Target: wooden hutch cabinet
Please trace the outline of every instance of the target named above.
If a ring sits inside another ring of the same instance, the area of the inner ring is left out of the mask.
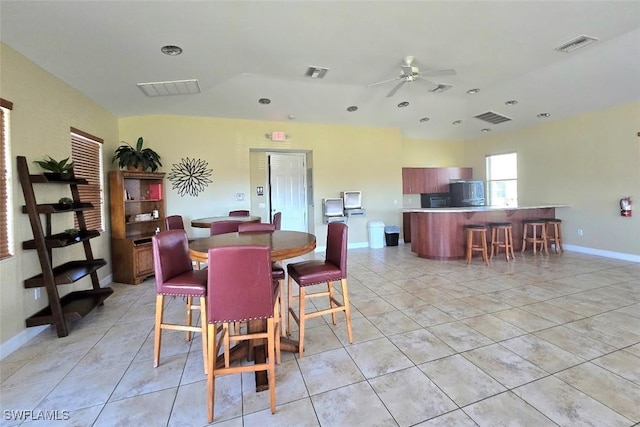
[[[152,236],[157,232],[164,230],[165,207],[164,194],[164,173],[139,172],[131,171],[111,171],[109,175],[111,216],[111,231],[112,235],[111,244],[114,282],[133,284],[139,284],[146,278],[154,274],[152,246]]]

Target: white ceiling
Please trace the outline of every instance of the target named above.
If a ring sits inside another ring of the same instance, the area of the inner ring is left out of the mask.
[[[0,40],[120,117],[153,114],[171,114],[285,121],[292,114],[298,122],[394,127],[410,138],[451,139],[480,137],[482,128],[492,128],[494,133],[522,128],[540,122],[537,113],[550,112],[550,120],[566,118],[580,113],[640,101],[640,1],[176,1],[1,1],[0,6]],[[402,59],[412,54],[421,71],[453,67],[458,74],[430,79],[455,86],[440,95],[429,92],[431,86],[422,82],[406,83],[392,98],[385,97],[396,82],[369,87],[371,83],[400,76]],[[136,83],[197,78],[203,93],[149,98],[138,89]],[[582,34],[598,38],[599,42],[568,54],[553,48]],[[491,110],[514,119],[494,126],[472,117]],[[305,76],[308,65],[330,68],[324,79],[315,81]],[[159,52],[162,45],[179,45],[185,52],[172,58]],[[272,99],[270,105],[259,105],[259,97]],[[478,95],[466,94],[470,88],[480,88]],[[402,100],[411,103],[407,108],[396,107]],[[345,111],[351,104],[360,108],[352,113]],[[514,106],[504,105],[511,98],[519,102]],[[463,120],[462,125],[451,125],[454,120]]]

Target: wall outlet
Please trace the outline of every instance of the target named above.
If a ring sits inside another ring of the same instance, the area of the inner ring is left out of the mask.
[[[40,299],[41,295],[41,289],[39,288],[35,288],[34,291],[34,296],[35,300],[36,300]]]
[[[578,229],[577,232],[578,236],[583,236],[583,229]]]

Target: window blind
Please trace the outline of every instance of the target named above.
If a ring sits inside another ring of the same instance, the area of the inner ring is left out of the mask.
[[[9,133],[8,124],[9,110],[13,108],[13,103],[0,98],[0,193],[0,259],[12,257],[9,231],[9,185],[10,167],[8,155],[9,147]]]
[[[102,218],[103,202],[101,165],[102,161],[101,151],[103,140],[88,134],[77,129],[71,128],[72,158],[74,165],[74,174],[76,178],[83,178],[88,181],[89,185],[79,185],[78,190],[81,201],[90,203],[94,206],[93,210],[83,211],[87,229],[103,231],[103,223]],[[75,228],[79,228],[76,217],[74,221]]]

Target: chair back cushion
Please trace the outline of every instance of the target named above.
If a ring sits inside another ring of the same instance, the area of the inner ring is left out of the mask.
[[[234,210],[229,212],[229,216],[250,216],[250,211],[248,210]]]
[[[271,231],[269,232],[275,231],[276,228],[274,224],[263,223],[249,222],[242,223],[238,225],[238,233],[248,232],[265,231]]]
[[[281,216],[282,216],[281,212],[277,212],[273,215],[272,224],[276,225],[275,226],[275,229],[278,230],[282,229],[281,228]]]
[[[212,222],[210,226],[210,236],[227,233],[236,232],[238,231],[238,228],[242,221],[219,221],[217,222]]]
[[[181,215],[173,215],[165,217],[165,226],[166,230],[176,230],[180,229],[182,230],[184,229],[184,225],[183,220]]]
[[[273,291],[270,249],[266,246],[229,246],[209,249],[208,258],[207,319],[208,323],[231,322],[272,317],[275,301]]]
[[[160,294],[163,290],[163,285],[175,277],[193,271],[192,261],[189,256],[187,233],[183,230],[168,230],[152,237],[152,241],[156,284],[157,290]]]
[[[343,278],[347,276],[347,254],[348,228],[346,224],[337,222],[328,223],[327,238],[327,246],[325,258],[325,262],[332,264],[339,268]]]

